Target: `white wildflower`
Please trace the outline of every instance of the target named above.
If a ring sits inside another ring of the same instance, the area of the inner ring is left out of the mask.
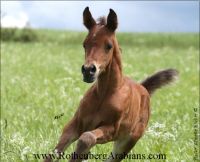
[[[26,159],[26,157],[28,153],[31,153],[31,148],[27,146],[21,151],[21,158],[24,162]]]
[[[161,138],[164,140],[168,140],[170,139],[174,140],[176,139],[175,135],[169,132],[166,132],[165,128],[166,130],[166,128],[165,124],[162,124],[157,122],[155,123],[150,127],[149,128],[147,131],[148,134],[156,137]]]
[[[175,94],[177,97],[181,96],[181,93],[179,92],[175,92]]]
[[[78,93],[80,92],[80,88],[77,87],[73,90]]]
[[[18,132],[14,134],[13,135],[10,141],[12,142],[10,143],[16,143],[22,145],[24,143],[24,139],[22,135],[21,137],[21,134]]]
[[[185,69],[185,72],[189,72],[190,70],[189,66],[188,68],[187,66]]]
[[[67,95],[66,90],[65,92],[65,87],[63,85],[60,89],[61,95],[61,97],[66,97]]]
[[[44,84],[47,85],[48,83],[48,79],[45,78],[44,80]]]
[[[161,128],[165,128],[165,124],[162,124],[157,122],[153,124],[155,125],[151,126],[154,128],[159,128],[157,129]]]
[[[15,84],[16,83],[16,79],[14,78],[11,79],[11,84]]]
[[[175,136],[172,134],[168,132],[167,132],[163,134],[163,136],[166,140],[170,139],[175,140]]]

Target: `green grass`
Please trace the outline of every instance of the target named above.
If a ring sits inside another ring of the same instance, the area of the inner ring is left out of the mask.
[[[2,162],[13,162],[28,161],[25,156],[27,154],[30,161],[34,161],[32,153],[47,153],[55,146],[65,123],[69,121],[75,112],[81,98],[90,85],[83,82],[80,68],[83,63],[84,56],[84,52],[82,48],[82,42],[86,33],[71,32],[47,31],[38,31],[41,41],[29,43],[11,42],[2,42],[1,45],[1,158]],[[198,76],[199,70],[198,62],[199,58],[198,39],[198,34],[141,34],[119,33],[118,37],[122,48],[123,72],[138,82],[158,70],[166,68],[174,68],[178,69],[180,73],[180,77],[177,83],[156,92],[151,101],[152,108],[150,121],[147,130],[144,135],[139,141],[132,152],[140,154],[159,153],[163,153],[167,155],[167,162],[192,161],[194,154],[193,146],[194,132],[193,128],[194,124],[194,113],[193,108],[199,107],[199,80]],[[90,151],[93,153],[109,153],[112,148],[112,143],[96,146]],[[75,143],[66,150],[66,153],[71,153],[74,149]],[[55,116],[64,113],[62,117],[58,119],[54,119]],[[7,120],[7,126],[5,129],[5,120]],[[123,160],[127,162],[132,160]]]

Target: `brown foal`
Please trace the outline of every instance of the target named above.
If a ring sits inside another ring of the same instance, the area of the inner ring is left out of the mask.
[[[114,145],[112,155],[105,162],[118,162],[122,160],[118,155],[126,155],[133,147],[143,134],[148,122],[150,114],[150,97],[155,90],[173,81],[177,75],[177,71],[173,69],[169,69],[158,72],[148,78],[141,83],[136,83],[127,77],[123,76],[121,60],[120,56],[121,52],[115,35],[115,31],[118,25],[116,13],[111,8],[107,20],[100,17],[98,24],[93,18],[87,6],[83,13],[83,18],[84,24],[89,31],[89,32],[83,44],[85,51],[85,64],[82,66],[83,80],[88,83],[95,82],[86,93],[81,101],[79,106],[74,116],[71,120],[65,127],[58,143],[55,149],[59,157],[59,158],[67,147],[73,142],[78,139],[78,140],[74,155],[79,155],[77,156],[72,156],[69,162],[82,162],[81,155],[88,153],[91,148],[97,144],[103,144],[114,140]],[[49,156],[45,161],[52,161]]]

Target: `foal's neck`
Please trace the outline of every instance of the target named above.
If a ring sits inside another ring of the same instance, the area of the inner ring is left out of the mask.
[[[106,95],[106,94],[110,92],[112,93],[122,85],[123,79],[122,73],[121,56],[121,52],[118,45],[117,41],[115,41],[114,45],[113,56],[109,64],[105,70],[99,77],[97,83],[97,90],[98,96],[102,97]]]

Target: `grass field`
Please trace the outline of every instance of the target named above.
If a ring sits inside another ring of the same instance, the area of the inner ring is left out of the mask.
[[[73,115],[84,93],[90,85],[83,82],[80,69],[84,58],[84,52],[82,48],[82,42],[86,33],[82,33],[58,31],[38,31],[42,41],[28,43],[12,42],[1,42],[1,162],[42,161],[34,159],[33,153],[48,153],[55,145],[65,124]],[[199,108],[199,80],[198,76],[199,72],[199,45],[198,34],[135,34],[128,33],[124,34],[118,34],[119,41],[122,49],[123,69],[124,74],[129,76],[138,82],[158,70],[166,68],[175,68],[179,70],[180,74],[179,80],[174,84],[156,92],[152,98],[151,107],[151,116],[147,131],[132,151],[132,153],[139,154],[166,154],[166,160],[151,160],[154,161],[183,162],[193,162],[194,152],[194,108]],[[104,145],[98,145],[91,150],[92,153],[110,153],[112,146],[112,142]],[[74,149],[75,143],[66,150],[66,153],[71,153]],[[124,160],[124,162],[128,162],[133,160]],[[148,160],[136,160],[139,161],[150,161]],[[59,119],[54,118],[60,115]]]

